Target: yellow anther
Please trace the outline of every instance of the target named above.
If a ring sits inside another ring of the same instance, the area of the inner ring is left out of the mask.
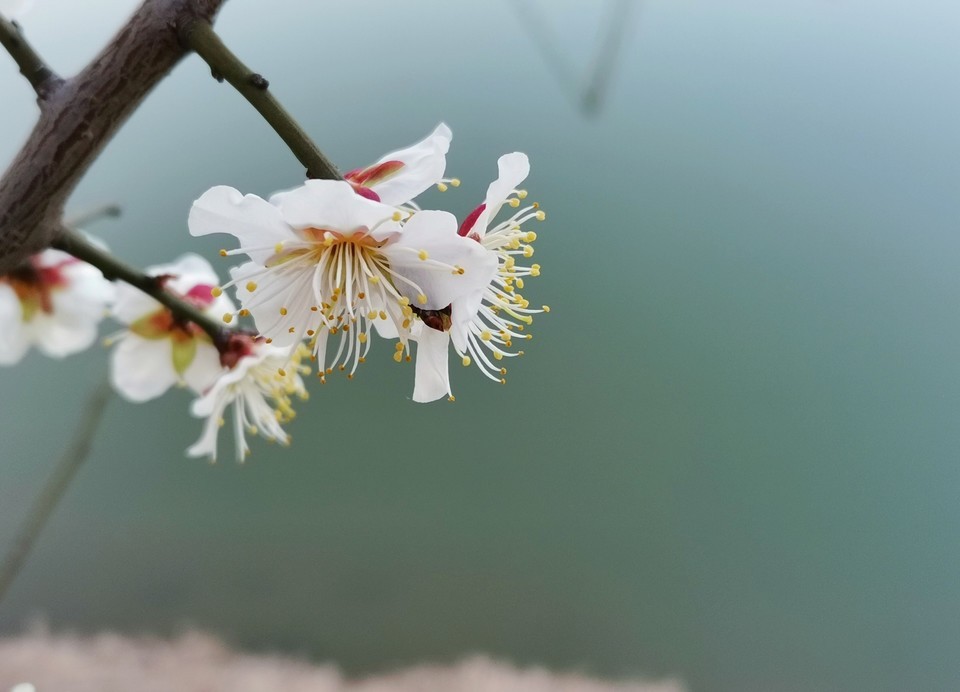
[[[507,369],[505,368],[501,368],[500,370],[500,374],[502,375],[506,375],[507,373]]]
[[[354,379],[354,375],[355,374],[351,373],[347,375],[347,379],[350,380]]]
[[[288,312],[287,308],[283,307],[282,306],[279,310],[280,315],[285,316],[289,313]]]
[[[385,320],[387,319],[387,315],[385,311],[381,310],[379,313],[379,316],[381,320]]]
[[[407,306],[410,304],[410,300],[406,296],[402,296],[399,300],[399,304],[403,306]]]
[[[533,230],[526,233],[524,238],[525,242],[530,243],[534,242],[538,238],[537,234]]]
[[[410,319],[405,319],[402,324],[402,328],[407,330],[410,326]]]
[[[445,192],[448,190],[448,186],[444,183],[443,184],[442,182],[437,184],[437,189],[441,192]]]
[[[490,341],[492,337],[492,333],[488,330],[484,330],[481,334],[481,339],[485,341]]]
[[[377,276],[372,276],[369,278],[369,282],[374,285],[376,285],[380,283],[380,278]]]
[[[319,307],[317,306],[311,306],[311,311],[315,312],[319,311]]]
[[[358,334],[358,339],[359,343],[366,343],[367,341],[367,334],[365,333],[362,333]]]
[[[540,276],[540,265],[536,264],[534,264],[531,268],[530,275],[534,277],[536,277]]]
[[[364,363],[366,362],[366,358],[362,356],[358,358],[358,362],[360,363]]]
[[[403,355],[402,351],[398,351],[394,354],[393,358],[395,362],[399,363],[403,360]]]
[[[533,257],[534,253],[534,249],[531,245],[526,245],[523,249],[523,254],[525,258]]]
[[[402,217],[402,213],[398,211],[395,211],[392,216],[392,220],[395,222],[401,221]]]
[[[371,310],[367,315],[368,320],[372,320],[376,319],[377,315],[378,314],[376,310]]]
[[[244,308],[240,310],[238,314],[242,317],[246,317],[250,315],[250,313],[248,309]]]
[[[230,313],[225,313],[222,318],[225,323],[231,323],[233,319],[233,315]]]
[[[311,337],[315,335],[315,330],[311,329],[308,329],[306,333],[308,337]]]
[[[336,327],[332,327],[329,331],[329,334],[334,335],[338,333],[338,331]]]
[[[358,299],[362,299],[361,300],[365,298],[365,292],[359,292],[357,295]]]
[[[502,352],[498,351],[494,351],[493,354],[495,360],[502,360],[503,356]]]
[[[543,305],[541,309],[542,309],[543,312],[548,313],[551,311],[550,306],[546,305]]]
[[[454,187],[459,187],[461,184],[461,180],[457,178],[452,178],[450,181],[450,185]]]
[[[524,282],[522,278],[517,278],[516,281],[516,287],[520,289],[524,289]]]
[[[513,197],[508,200],[509,207],[516,208],[520,206],[520,199]]]
[[[212,287],[210,291],[211,295],[216,298],[221,296],[223,292],[221,288],[217,287]]]
[[[462,362],[463,366],[467,367],[471,365],[471,359],[469,356],[465,356],[462,358]]]
[[[270,344],[273,342],[272,338],[266,338],[265,341],[266,344]]]
[[[526,190],[521,189],[516,191],[517,196],[522,200],[522,199],[526,199],[528,195],[528,191]]]
[[[395,345],[395,350],[399,352],[404,350],[404,344],[399,342]]]
[[[542,210],[538,210],[535,215],[536,219],[539,221],[544,221],[546,218],[546,213]]]
[[[426,295],[421,293],[417,297],[418,302],[421,304],[426,304],[428,299]]]
[[[288,330],[288,333],[292,334],[295,333],[295,327],[291,326]]]
[[[448,401],[451,402],[455,402],[456,400],[454,396],[452,395],[451,395],[448,397]]]
[[[228,256],[228,253],[226,249],[220,249],[219,251],[219,255],[222,257],[224,257]]]
[[[324,245],[327,247],[331,247],[335,240],[333,235],[328,232],[324,237]]]
[[[418,256],[420,260],[424,261],[428,259],[428,254],[426,250],[420,250],[418,254]]]
[[[249,281],[246,285],[246,288],[248,292],[254,292],[257,288],[257,284],[253,281]]]
[[[275,246],[274,248],[275,254],[280,254],[283,250],[283,244],[282,242],[278,242]]]
[[[278,368],[278,374],[282,377],[286,377],[287,373],[286,372],[283,368]]]

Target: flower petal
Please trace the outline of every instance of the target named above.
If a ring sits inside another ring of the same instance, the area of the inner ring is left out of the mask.
[[[422,403],[429,402],[451,395],[448,365],[449,334],[426,327],[421,329],[417,340],[415,382],[413,401]]]
[[[111,382],[116,391],[132,402],[143,402],[160,396],[178,381],[173,365],[171,339],[146,340],[134,335],[128,335],[114,349],[111,358]]]
[[[0,283],[0,365],[10,365],[19,362],[27,352],[30,344],[22,320],[22,309],[20,301],[12,287],[4,283]]]
[[[434,131],[423,140],[409,147],[385,155],[369,168],[374,168],[388,162],[395,161],[401,162],[403,166],[397,173],[379,182],[374,182],[367,185],[380,197],[382,203],[395,206],[407,203],[442,179],[446,166],[446,157],[452,137],[452,131],[442,122]]]
[[[343,181],[325,180],[308,180],[300,187],[278,196],[283,219],[294,229],[314,228],[347,233],[370,229],[391,218],[396,210],[392,207],[358,196],[349,184]]]
[[[221,364],[219,351],[210,343],[200,339],[195,340],[197,347],[193,360],[183,373],[182,379],[191,389],[199,394],[206,392],[223,372],[223,368]]]
[[[295,239],[295,235],[284,221],[279,209],[256,195],[243,195],[235,189],[227,186],[218,186],[210,189],[193,203],[188,218],[188,227],[192,235],[199,236],[215,233],[227,233],[235,236],[246,253],[254,260],[263,263],[274,254],[274,247],[277,243]]]
[[[410,299],[412,304],[423,309],[443,309],[461,296],[487,286],[497,272],[497,256],[475,241],[458,235],[456,217],[446,212],[429,210],[418,212],[404,225],[402,234],[396,241],[383,247],[382,252],[388,257],[392,270],[417,286],[400,280],[396,281],[397,289]],[[427,298],[425,303],[420,301],[418,287]],[[463,268],[460,274],[454,267]],[[447,266],[437,266],[437,262]]]
[[[519,151],[501,156],[498,160],[498,178],[489,185],[485,199],[485,207],[478,217],[474,227],[476,233],[482,238],[486,231],[488,226],[496,217],[508,197],[529,174],[530,167],[528,157]]]

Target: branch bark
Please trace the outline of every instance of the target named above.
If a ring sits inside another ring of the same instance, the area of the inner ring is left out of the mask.
[[[44,99],[39,119],[29,138],[0,180],[0,274],[9,271],[30,255],[50,245],[60,233],[63,208],[67,198],[96,157],[122,124],[136,109],[147,94],[187,52],[179,33],[183,27],[198,20],[211,21],[225,0],[145,0],[133,16],[100,54],[76,76],[64,81]],[[39,59],[18,31],[11,47],[10,27],[4,26],[4,43],[29,79]]]

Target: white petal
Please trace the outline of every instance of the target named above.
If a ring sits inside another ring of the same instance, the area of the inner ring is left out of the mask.
[[[418,307],[425,309],[442,309],[461,296],[487,286],[497,272],[497,256],[476,241],[457,235],[457,219],[447,212],[427,210],[416,213],[404,226],[403,233],[396,242],[386,245],[381,252],[388,257],[392,269],[417,285],[427,297],[427,303],[419,303],[416,289],[403,281],[396,281],[397,288]],[[428,259],[463,268],[463,275],[442,267],[438,267],[420,259],[420,250],[425,251]]]
[[[424,327],[420,332],[417,343],[416,358],[415,386],[413,400],[421,403],[433,401],[451,395],[448,366],[448,355],[449,337],[447,333]]]
[[[216,347],[206,341],[198,340],[196,353],[192,362],[183,373],[183,381],[194,391],[199,394],[206,392],[223,372],[223,368],[220,361],[220,354]]]
[[[227,402],[223,401],[215,401],[211,399],[211,408],[210,413],[206,418],[200,439],[185,451],[189,457],[209,457],[212,461],[216,461],[217,445],[221,418]],[[197,399],[190,410],[196,415],[195,410],[200,399]]]
[[[119,282],[116,286],[116,295],[111,314],[115,319],[125,324],[130,324],[147,315],[160,310],[163,306],[153,298],[138,289],[123,282]]]
[[[453,134],[446,125],[441,123],[428,137],[414,145],[385,155],[374,166],[390,161],[400,161],[405,165],[396,175],[371,186],[384,204],[395,205],[405,204],[441,180],[446,168],[446,157]]]
[[[39,350],[49,357],[61,358],[84,350],[93,344],[97,337],[97,326],[95,322],[76,320],[74,315],[60,311],[55,311],[52,315],[38,314],[30,323],[29,327],[33,334],[33,338]]]
[[[237,282],[236,297],[243,307],[249,310],[260,334],[271,339],[278,346],[287,346],[303,338],[308,323],[319,320],[318,313],[311,312],[309,307],[318,303],[313,288],[316,265],[294,264],[281,265],[269,273],[256,278],[257,288],[252,294],[246,287],[247,279],[258,273],[259,267],[253,262],[231,269],[232,278]],[[296,331],[289,332],[291,327]]]
[[[0,283],[0,365],[9,365],[19,362],[26,353],[30,345],[22,320],[22,306],[12,287],[4,283]]]
[[[349,233],[359,230],[369,229],[392,217],[396,210],[391,207],[365,198],[357,194],[349,184],[343,181],[325,180],[307,180],[304,185],[280,196],[280,207],[284,219],[292,227],[298,229],[314,228]]]
[[[529,174],[530,167],[528,157],[519,151],[501,156],[498,160],[498,178],[489,185],[485,199],[485,208],[478,218],[474,227],[480,237],[484,235],[488,226],[495,218],[507,198]]]
[[[160,396],[177,382],[177,375],[173,367],[172,343],[170,339],[159,339],[153,340],[143,339],[135,335],[128,335],[114,349],[111,358],[111,381],[116,391],[129,400],[135,402],[143,402]]]
[[[193,203],[188,218],[188,224],[191,235],[199,236],[215,233],[226,233],[234,235],[251,258],[262,263],[275,253],[273,249],[277,243],[295,239],[295,235],[284,221],[279,209],[268,202],[254,195],[243,195],[235,189],[227,186],[219,186],[210,189]]]
[[[465,353],[467,346],[467,337],[470,325],[474,320],[481,307],[484,291],[484,290],[473,291],[453,301],[451,308],[451,319],[452,325],[450,330],[451,338],[455,347],[460,353]]]

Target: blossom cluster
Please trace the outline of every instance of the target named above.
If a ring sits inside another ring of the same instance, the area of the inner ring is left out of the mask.
[[[0,321],[10,327],[0,331],[0,364],[17,362],[32,344],[49,356],[61,357],[89,346],[96,339],[96,324],[106,309],[124,328],[106,340],[112,346],[111,382],[127,400],[143,403],[179,384],[197,394],[191,413],[207,420],[200,438],[187,454],[216,458],[219,427],[232,417],[238,459],[248,453],[247,432],[286,444],[290,440],[282,425],[294,416],[294,399],[307,397],[304,378],[315,370],[320,382],[339,371],[351,379],[379,340],[393,343],[392,358],[399,362],[415,360],[413,401],[453,400],[448,364],[450,350],[465,367],[474,364],[487,378],[505,383],[504,360],[524,354],[519,348],[536,313],[550,311],[546,306],[533,307],[522,295],[525,280],[540,274],[540,266],[530,262],[536,235],[529,225],[546,217],[520,186],[529,173],[529,161],[523,153],[506,154],[498,160],[498,177],[488,187],[483,202],[461,221],[449,212],[420,208],[415,199],[433,186],[442,191],[461,185],[458,179],[444,177],[452,133],[442,123],[425,140],[344,175],[344,180],[313,180],[265,199],[224,186],[212,187],[194,202],[187,221],[191,235],[227,234],[236,238],[236,247],[220,250],[222,258],[240,258],[224,284],[204,258],[189,253],[173,263],[147,269],[160,287],[225,325],[218,339],[141,291],[122,283],[114,287],[93,267],[54,250],[45,251],[20,270],[0,278]]]

